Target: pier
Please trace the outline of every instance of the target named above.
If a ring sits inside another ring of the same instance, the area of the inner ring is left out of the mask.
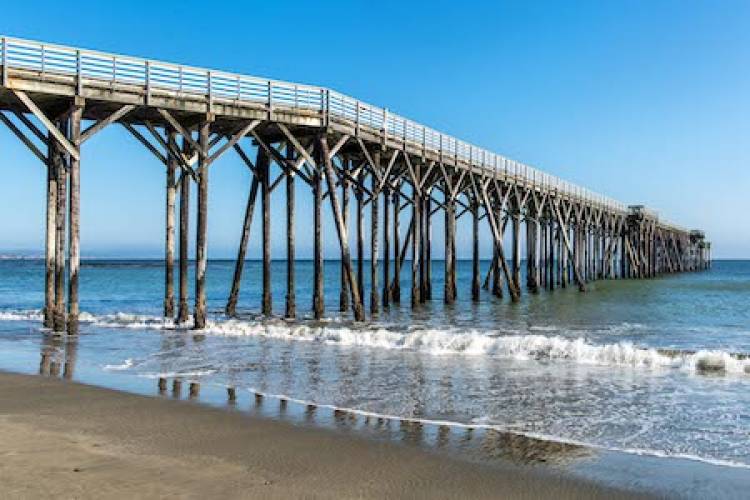
[[[625,204],[330,89],[0,36],[0,122],[25,145],[47,170],[44,325],[59,332],[78,333],[80,258],[80,177],[86,142],[107,126],[121,126],[153,156],[165,175],[165,265],[164,316],[185,324],[191,313],[195,330],[206,327],[206,296],[208,188],[212,163],[226,154],[237,154],[251,175],[233,279],[227,286],[226,315],[236,316],[246,254],[255,212],[259,212],[262,236],[262,314],[271,315],[273,302],[271,268],[271,201],[281,185],[285,189],[287,285],[284,316],[292,319],[300,313],[295,294],[295,183],[308,185],[313,202],[314,262],[312,316],[324,317],[323,258],[323,210],[331,210],[341,260],[340,308],[360,322],[408,296],[413,308],[432,299],[433,217],[444,217],[444,301],[449,304],[457,300],[456,259],[457,220],[471,218],[472,262],[471,299],[480,301],[482,289],[517,302],[522,294],[573,286],[584,292],[591,281],[607,279],[646,279],[665,274],[708,269],[712,251],[703,231],[686,229],[665,220],[644,205]],[[481,224],[489,229],[494,256],[488,269],[481,269],[479,254]],[[188,244],[192,236],[196,242],[195,275],[191,310],[188,277]],[[189,235],[190,196],[196,196],[196,235]],[[401,292],[401,276],[408,265],[410,290]],[[369,269],[365,269],[365,245],[369,245]],[[365,227],[364,211],[370,210],[370,227]],[[526,267],[526,283],[521,282],[522,261]],[[369,291],[363,287],[365,273],[369,273]]]

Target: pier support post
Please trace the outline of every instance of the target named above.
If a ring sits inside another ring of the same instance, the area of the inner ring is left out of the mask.
[[[370,266],[371,270],[370,283],[370,312],[374,317],[379,311],[379,286],[378,282],[379,240],[378,228],[379,220],[379,177],[375,175],[371,175],[371,196],[370,200],[371,210],[371,226],[370,243],[371,247]],[[372,155],[374,165],[371,167],[379,172],[381,165],[380,161],[381,157],[380,150],[375,150]]]
[[[423,242],[422,246],[423,252],[421,272],[422,292],[421,297],[423,302],[432,299],[432,287],[431,272],[432,268],[431,245],[432,226],[431,221],[432,217],[431,198],[431,193],[429,187],[424,193],[424,206],[422,211],[424,224],[422,234]]]
[[[422,238],[421,233],[422,226],[421,217],[421,207],[422,207],[419,184],[420,175],[419,165],[414,165],[415,175],[412,196],[413,221],[412,228],[412,251],[411,274],[411,304],[413,308],[418,306],[422,302],[421,293],[421,288],[418,275],[421,253],[420,243]]]
[[[520,227],[521,217],[520,206],[516,206],[512,215],[512,237],[513,241],[512,252],[512,274],[513,284],[517,290],[520,290],[520,272],[521,258],[520,235]]]
[[[313,314],[315,319],[321,319],[324,314],[324,291],[323,274],[324,270],[323,251],[322,218],[322,167],[324,159],[319,141],[315,145],[315,160],[316,164],[313,170],[312,180],[313,200],[313,218],[314,232],[313,253],[314,257],[313,288]],[[333,196],[335,191],[330,194]]]
[[[178,316],[178,323],[183,324],[188,320],[189,313],[188,302],[188,293],[189,225],[190,186],[191,180],[189,175],[184,171],[180,178],[180,195],[179,218],[180,231],[179,250],[179,293]],[[189,150],[188,142],[183,137],[183,151],[187,153]]]
[[[455,284],[454,254],[455,244],[455,202],[452,196],[448,195],[445,200],[445,266],[444,289],[444,303],[451,304],[455,302],[455,293],[456,289]],[[451,189],[446,186],[446,190]]]
[[[349,180],[345,175],[341,180],[342,212],[342,222],[346,234],[349,235],[349,207],[350,203]],[[340,307],[339,308],[342,313],[349,309],[349,297],[350,293],[348,288],[349,282],[347,275],[347,271],[342,254],[341,264],[340,297]],[[350,170],[350,161],[348,155],[342,155],[342,169],[347,175]]]
[[[176,195],[176,173],[178,166],[178,160],[172,152],[168,150],[168,155],[166,167],[165,240],[165,284],[163,310],[164,318],[173,318],[175,310],[174,285],[174,261],[175,239],[175,217]],[[177,134],[173,131],[169,131],[167,139],[168,143],[172,149],[177,150],[176,138]]]
[[[198,186],[196,253],[194,320],[194,329],[203,329],[206,324],[206,281],[207,259],[207,227],[208,205],[208,162],[207,153],[211,122],[207,119],[199,126],[199,143],[201,150],[199,151]]]
[[[56,246],[55,257],[55,309],[53,317],[53,329],[57,332],[64,332],[66,327],[65,302],[65,276],[66,258],[65,254],[66,246],[67,197],[67,187],[68,175],[67,171],[68,167],[64,161],[59,161],[57,184],[56,232],[55,242]],[[65,120],[60,123],[60,129],[64,131],[68,129],[68,122]]]
[[[395,186],[392,194],[393,198],[393,250],[394,274],[392,284],[390,290],[392,303],[400,304],[401,292],[400,287],[401,261],[399,253],[401,244],[400,243],[399,218],[400,212],[400,183]]]
[[[296,317],[295,264],[295,255],[296,251],[295,236],[295,178],[293,172],[286,172],[286,194],[287,210],[286,214],[287,250],[286,276],[287,280],[285,303],[285,318],[292,319]],[[286,158],[290,161],[294,159],[294,150],[293,145],[287,142],[286,147]]]
[[[69,212],[68,216],[69,220],[68,251],[69,249],[68,306],[67,333],[75,336],[78,332],[79,306],[80,253],[80,148],[81,122],[83,114],[83,104],[76,103],[70,117],[70,141],[78,148],[79,158],[71,155],[70,160]]]
[[[549,219],[546,215],[541,224],[541,247],[540,280],[542,287],[545,289],[549,289],[548,276],[549,248]]]
[[[262,279],[263,283],[262,296],[262,314],[269,317],[272,313],[271,267],[271,242],[270,199],[271,195],[270,190],[270,158],[263,148],[259,148],[258,153],[258,161],[256,166],[260,179],[262,214]]]
[[[47,181],[46,185],[47,191],[46,226],[45,255],[45,298],[44,327],[49,328],[54,328],[54,317],[56,309],[56,293],[55,280],[56,252],[57,248],[56,241],[56,219],[59,171],[62,168],[59,149],[53,135],[48,133]]]
[[[236,316],[236,308],[238,301],[243,271],[255,205],[259,185],[258,176],[253,174],[244,217],[243,227],[241,235],[230,294],[225,310],[226,314],[231,317]]]
[[[472,300],[476,302],[480,300],[480,274],[479,251],[479,206],[477,202],[473,201],[471,206],[472,226]]]
[[[555,250],[556,246],[555,235],[555,226],[554,221],[550,218],[548,229],[548,238],[549,242],[548,255],[548,262],[547,269],[548,277],[547,281],[549,290],[552,291],[555,287]]]
[[[357,284],[359,288],[359,295],[364,302],[364,191],[363,187],[364,183],[364,174],[360,173],[355,192],[356,202],[356,215],[357,219],[356,232],[357,264],[356,275],[357,273]]]
[[[560,284],[561,288],[567,288],[569,280],[569,263],[568,265],[569,256],[567,247],[564,242],[565,237],[570,235],[567,227],[560,226],[560,246],[559,250],[560,270]]]
[[[382,303],[384,308],[389,307],[390,303],[390,293],[389,289],[390,279],[390,240],[391,236],[390,227],[390,190],[386,188],[383,194],[383,278]]]
[[[536,220],[530,218],[527,214],[525,225],[526,223],[526,231],[527,235],[526,239],[527,253],[527,287],[531,293],[538,293],[537,266],[537,236],[538,230]]]

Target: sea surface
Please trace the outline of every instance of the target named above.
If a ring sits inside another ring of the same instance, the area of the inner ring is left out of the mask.
[[[326,320],[310,319],[312,262],[296,262],[298,321],[283,321],[286,262],[273,262],[274,318],[259,317],[261,263],[247,261],[237,320],[222,315],[233,270],[232,261],[210,261],[208,268],[209,328],[199,333],[161,319],[164,268],[160,261],[84,260],[81,273],[82,334],[75,342],[62,342],[42,330],[43,262],[38,260],[0,260],[0,369],[36,373],[43,359],[85,382],[135,389],[155,388],[159,377],[200,383],[206,395],[234,386],[239,394],[255,394],[254,401],[285,401],[304,409],[319,408],[346,413],[364,421],[399,422],[436,428],[435,440],[440,443],[442,428],[455,433],[475,432],[490,436],[514,436],[552,444],[542,456],[526,453],[526,461],[575,462],[588,454],[579,450],[644,456],[656,464],[684,463],[708,467],[713,477],[729,476],[734,485],[750,484],[750,358],[750,261],[717,261],[709,271],[667,276],[649,280],[615,280],[590,283],[586,294],[571,288],[525,295],[517,305],[484,292],[478,304],[471,301],[470,284],[471,262],[458,261],[458,301],[450,307],[442,304],[442,261],[433,263],[433,300],[412,312],[409,303],[408,261],[403,276],[401,306],[392,306],[363,325],[352,324],[348,314],[339,312],[339,261],[325,261]]]

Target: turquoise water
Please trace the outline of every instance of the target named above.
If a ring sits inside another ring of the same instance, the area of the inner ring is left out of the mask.
[[[485,294],[479,304],[470,302],[470,262],[459,262],[459,301],[451,307],[442,306],[442,262],[434,263],[434,300],[413,313],[408,306],[409,283],[404,274],[402,307],[393,307],[364,326],[354,325],[338,309],[339,262],[326,262],[326,321],[304,319],[294,322],[256,317],[260,302],[260,266],[248,261],[240,304],[241,318],[229,321],[221,315],[234,264],[227,261],[210,261],[208,272],[208,305],[212,316],[206,331],[198,335],[161,320],[163,269],[159,261],[84,261],[81,276],[82,333],[75,345],[75,370],[89,379],[115,377],[125,386],[164,377],[178,377],[210,387],[233,386],[275,397],[358,411],[362,415],[440,422],[451,427],[505,431],[555,442],[657,457],[678,457],[735,469],[750,468],[750,363],[742,355],[750,351],[750,261],[718,261],[710,271],[638,281],[606,281],[590,284],[587,294],[571,289],[527,295],[517,304]],[[39,260],[0,260],[0,368],[35,371],[42,352],[64,361],[66,352],[41,331],[39,309],[43,301],[43,266]],[[311,262],[297,262],[297,296],[299,312],[305,315],[311,303]],[[273,262],[274,312],[282,314],[284,305],[285,262]]]

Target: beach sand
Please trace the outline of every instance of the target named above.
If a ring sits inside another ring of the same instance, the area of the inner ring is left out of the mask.
[[[408,446],[359,438],[323,429],[305,427],[187,402],[141,396],[43,377],[0,373],[0,484],[3,498],[165,498],[558,498],[632,498],[636,496],[587,482],[510,464],[506,467],[477,465]]]

